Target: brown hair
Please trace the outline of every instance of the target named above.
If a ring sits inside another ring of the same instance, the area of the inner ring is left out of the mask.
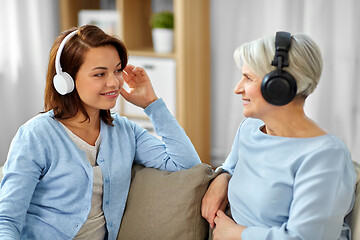
[[[84,57],[89,49],[108,45],[112,45],[117,49],[121,63],[121,70],[123,70],[127,64],[128,58],[127,51],[123,42],[117,38],[108,35],[99,28],[92,25],[84,25],[78,29],[78,32],[68,40],[63,49],[60,59],[60,63],[63,71],[68,73],[76,81],[75,77],[84,61]],[[64,95],[59,94],[55,89],[53,85],[53,78],[56,74],[55,65],[55,58],[61,41],[70,33],[77,29],[73,28],[62,33],[55,39],[50,52],[48,69],[46,78],[46,82],[44,98],[44,107],[45,111],[54,110],[54,117],[60,119],[66,119],[74,117],[80,110],[86,118],[85,121],[90,119],[78,94],[76,87],[71,93]],[[110,114],[110,110],[100,110],[100,118],[106,123],[112,125],[113,119]]]

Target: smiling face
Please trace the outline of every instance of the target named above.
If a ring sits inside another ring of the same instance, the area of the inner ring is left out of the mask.
[[[270,104],[266,102],[261,93],[261,88],[262,78],[256,75],[250,67],[245,63],[244,63],[242,67],[242,77],[236,86],[234,90],[236,94],[241,94],[242,96],[243,104],[244,108],[243,112],[244,116],[249,117],[262,119],[262,118],[271,108]]]
[[[121,69],[121,61],[118,53],[115,47],[111,45],[100,47],[92,48],[85,54],[84,61],[76,75],[75,85],[80,98],[83,103],[85,108],[88,113],[102,109],[110,109],[115,106],[117,97],[119,96],[119,92],[124,82]]]

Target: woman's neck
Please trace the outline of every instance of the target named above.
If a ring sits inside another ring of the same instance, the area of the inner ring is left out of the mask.
[[[289,105],[280,107],[273,111],[262,119],[266,126],[261,130],[265,133],[270,135],[286,137],[305,138],[314,137],[323,135],[328,133],[322,129],[313,121],[307,117],[303,109],[303,104],[290,103]]]
[[[91,145],[95,145],[95,143],[99,135],[100,131],[100,112],[96,113],[88,113],[89,117],[90,118],[86,120],[86,118],[84,114],[83,114],[79,111],[74,117],[67,119],[61,119],[60,121],[71,131],[76,135],[86,142]]]

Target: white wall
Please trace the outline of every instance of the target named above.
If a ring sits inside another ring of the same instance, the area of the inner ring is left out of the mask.
[[[1,0],[0,5],[0,31],[1,45],[2,43],[0,62],[1,66],[0,71],[0,107],[1,111],[0,124],[0,166],[5,162],[10,143],[20,125],[26,122],[27,120],[43,110],[43,97],[48,58],[50,49],[55,36],[57,36],[59,31],[58,12],[58,0]]]
[[[282,0],[211,0],[211,46],[212,62],[211,66],[212,80],[212,149],[213,165],[217,165],[222,162],[230,151],[232,141],[238,126],[242,119],[241,96],[233,95],[233,89],[236,83],[240,78],[240,71],[236,68],[232,55],[235,48],[248,41],[267,35],[273,34],[277,31],[288,31],[292,33],[306,33],[317,42],[323,54],[324,62],[323,72],[319,85],[315,91],[307,100],[305,106],[305,113],[327,131],[341,138],[348,147],[352,155],[353,160],[360,162],[360,130],[358,126],[360,122],[360,97],[358,93],[360,84],[359,78],[360,72],[360,29],[358,25],[360,18],[360,0],[298,0],[294,1]]]
[[[233,32],[237,27],[237,23],[234,19],[239,15],[239,11],[237,10],[238,0],[211,0],[211,21],[210,25],[211,33],[211,75],[212,79],[211,106],[212,139],[211,144],[211,149],[212,165],[217,166],[224,160],[228,154],[239,123],[243,117],[242,114],[242,106],[235,110],[232,104],[228,95],[236,95],[232,93],[237,80],[234,75],[240,79],[241,75],[239,70],[237,69],[233,60],[233,53],[235,48],[239,44]]]

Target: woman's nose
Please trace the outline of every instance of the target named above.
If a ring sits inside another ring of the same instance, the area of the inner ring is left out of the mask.
[[[242,79],[236,84],[238,85],[236,85],[234,90],[235,94],[239,94],[243,93],[244,90],[243,89],[242,81],[243,83]]]
[[[109,77],[108,81],[107,82],[107,86],[111,86],[109,87],[115,86],[117,87],[120,83],[121,81],[122,83],[122,74],[118,74],[112,73],[114,74],[110,74]]]

